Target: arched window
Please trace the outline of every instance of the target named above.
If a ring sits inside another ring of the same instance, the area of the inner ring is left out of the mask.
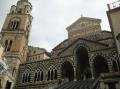
[[[118,65],[116,61],[113,61],[113,68],[116,73],[118,70]]]
[[[10,51],[12,44],[12,40],[10,40],[9,43],[7,51]]]
[[[37,72],[39,71],[35,72],[34,82],[39,81],[43,81],[43,71],[41,71]]]
[[[118,66],[120,71],[120,62],[117,60]]]
[[[38,72],[37,81],[40,81],[40,71]]]
[[[55,70],[54,73],[54,78],[56,81],[57,77],[57,70]]]
[[[12,46],[13,41],[11,40],[6,40],[5,43],[5,51],[10,51]]]
[[[24,83],[28,82],[27,81],[27,78],[28,74],[25,74],[25,82]]]
[[[26,83],[30,82],[31,76],[31,74],[29,73],[24,73],[22,77],[22,83]]]
[[[52,69],[51,74],[51,80],[53,80],[53,75],[54,77],[53,73],[54,74]]]
[[[37,72],[35,73],[34,82],[38,81],[37,80]]]
[[[20,23],[20,19],[16,18],[15,18],[11,20],[10,23],[9,28],[12,30],[18,30]]]
[[[50,71],[49,69],[48,74],[47,80],[50,80]]]
[[[7,51],[8,41],[7,39],[5,42],[5,51]]]
[[[42,70],[41,75],[40,81],[43,81],[43,72]]]
[[[27,83],[28,82],[30,82],[31,76],[29,73],[27,77],[28,79]]]
[[[12,72],[12,76],[14,76],[16,72],[16,68],[14,67]]]
[[[26,75],[24,74],[23,73],[22,79],[22,83],[25,83],[25,79]]]

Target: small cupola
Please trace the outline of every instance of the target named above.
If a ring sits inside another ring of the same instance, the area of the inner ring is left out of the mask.
[[[16,13],[17,13],[20,14],[18,13],[23,14],[30,14],[32,10],[32,6],[30,2],[27,0],[21,0],[17,2],[17,7],[16,5],[17,9],[16,7]]]

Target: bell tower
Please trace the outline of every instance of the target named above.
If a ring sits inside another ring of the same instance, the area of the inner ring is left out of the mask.
[[[2,33],[2,42],[3,42],[5,47],[4,52],[4,57],[6,58],[8,66],[9,66],[8,70],[13,74],[15,70],[17,70],[19,66],[19,64],[22,64],[26,62],[26,58],[28,47],[29,34],[30,34],[31,25],[33,17],[31,15],[32,7],[31,3],[27,0],[19,0],[16,5],[11,6],[10,12],[7,14],[4,24],[2,28],[1,35]]]

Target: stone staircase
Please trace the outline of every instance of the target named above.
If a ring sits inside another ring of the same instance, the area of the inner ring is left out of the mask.
[[[67,82],[63,84],[58,86],[56,89],[94,89],[93,86],[96,81],[95,79],[86,79],[88,80],[75,81]]]

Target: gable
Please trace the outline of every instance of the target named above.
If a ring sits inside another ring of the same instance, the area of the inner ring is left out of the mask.
[[[68,34],[68,38],[72,38],[70,39],[80,37],[85,37],[95,32],[100,32],[101,30],[101,24],[100,26],[101,20],[99,19],[92,18],[86,17],[82,17],[79,19],[78,20],[68,27],[67,28]]]
[[[64,49],[58,53],[58,57],[59,56],[63,57],[61,56],[73,55],[76,48],[80,46],[87,48],[87,49],[89,52],[92,51],[104,49],[109,47],[107,46],[109,45],[105,44],[95,41],[88,40],[81,38],[78,39],[74,41],[74,42],[70,44]]]
[[[71,30],[69,29],[77,27],[82,28],[87,27],[91,25],[93,26],[94,25],[100,24],[101,22],[101,20],[99,19],[86,17],[82,17],[80,18],[69,26],[68,25],[67,30]]]

